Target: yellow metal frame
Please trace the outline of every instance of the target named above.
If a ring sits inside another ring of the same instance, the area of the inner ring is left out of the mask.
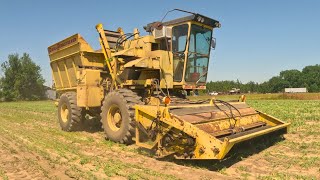
[[[192,148],[193,154],[192,159],[223,159],[233,146],[237,143],[244,141],[266,134],[282,129],[287,129],[290,124],[258,111],[254,114],[248,115],[240,120],[244,124],[252,122],[251,116],[259,116],[259,120],[264,122],[273,127],[231,139],[225,138],[221,140],[198,128],[197,125],[187,122],[175,115],[170,113],[170,108],[187,107],[213,106],[212,102],[211,104],[179,106],[174,106],[170,107],[153,105],[136,105],[135,108],[136,121],[138,125],[136,128],[136,144],[141,147],[155,150],[157,155],[160,157],[166,156],[172,154],[180,154],[185,151],[184,146],[179,145],[179,143],[170,147],[163,147],[162,145],[163,139],[169,131],[176,131],[185,133],[187,135],[179,139],[187,138],[187,136],[195,139],[195,143]],[[145,129],[149,129],[153,121],[158,117],[162,131],[163,132],[158,133],[154,141],[146,142],[141,141],[140,136],[142,132],[141,127]],[[224,122],[227,118],[222,119],[214,119],[212,122],[219,122],[221,128],[226,128]],[[235,104],[245,104],[242,102],[236,102]],[[208,121],[205,123],[212,123]]]
[[[115,81],[119,81],[117,77],[117,62],[113,63],[114,67],[111,67],[111,65],[110,61],[112,60],[111,51],[109,45],[109,44],[105,35],[103,26],[102,24],[98,24],[97,26],[96,24],[96,28],[99,34],[99,41],[102,48],[102,51],[105,57],[105,61],[107,65],[109,71],[112,78],[112,88],[113,86],[116,90],[117,88],[117,82]]]

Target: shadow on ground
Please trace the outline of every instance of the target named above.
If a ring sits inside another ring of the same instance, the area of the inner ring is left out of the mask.
[[[223,160],[203,160],[181,159],[176,159],[172,156],[159,159],[157,160],[162,161],[166,161],[175,163],[179,165],[197,167],[207,169],[211,171],[219,171],[223,169],[228,168],[233,165],[239,162],[248,157],[258,153],[270,147],[283,140],[284,140],[283,136],[283,132],[279,131],[273,133],[258,137],[254,139],[243,142],[235,145]],[[103,132],[102,125],[99,118],[92,118],[84,121],[83,128],[79,131],[83,131],[91,133]],[[154,152],[145,148],[137,147],[136,150],[137,153],[148,157],[154,157]]]
[[[267,135],[256,138],[250,141],[246,141],[235,145],[228,154],[223,160],[203,160],[181,159],[175,159],[171,157],[160,159],[158,160],[164,161],[168,161],[173,162],[180,165],[196,167],[203,168],[207,169],[211,171],[219,171],[225,168],[229,168],[231,166],[248,157],[258,153],[262,151],[279,142],[284,140],[283,135],[279,135],[279,133],[274,133]]]
[[[89,118],[85,118],[87,119],[83,121],[83,125],[82,126],[79,130],[80,131],[84,131],[90,133],[102,132],[103,131],[101,121],[100,123],[100,118],[95,117],[91,117]]]

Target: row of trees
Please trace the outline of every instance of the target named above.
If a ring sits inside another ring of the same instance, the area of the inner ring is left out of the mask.
[[[10,101],[15,100],[34,100],[43,99],[45,96],[45,91],[44,80],[41,74],[41,67],[35,64],[27,53],[24,53],[21,57],[17,54],[12,54],[8,56],[8,60],[1,64],[0,79],[0,100]],[[274,77],[267,81],[262,83],[258,83],[251,81],[247,83],[241,83],[239,80],[235,81],[219,81],[207,83],[207,89],[210,91],[227,92],[233,88],[238,88],[245,93],[249,92],[262,93],[272,93],[283,92],[284,88],[290,88],[288,87],[296,88],[303,87],[307,88],[309,92],[320,92],[320,65],[314,65],[312,66],[306,66],[302,71],[296,70],[289,70],[281,71],[279,75]]]
[[[233,88],[240,88],[241,92],[245,92],[245,93],[249,92],[264,93],[274,93],[283,92],[285,88],[307,88],[309,92],[320,92],[320,65],[315,65],[311,66],[307,66],[300,71],[298,70],[289,70],[281,71],[279,75],[273,77],[267,81],[262,83],[258,83],[251,81],[247,83],[241,83],[239,80],[235,81],[220,81],[212,82],[207,83],[207,89],[210,91],[227,92]]]
[[[21,57],[17,54],[12,54],[8,56],[8,60],[1,64],[0,79],[0,100],[8,101],[21,100],[37,100],[45,98],[45,88],[44,84],[45,80],[43,78],[41,74],[41,67],[35,64],[27,53],[24,53]]]

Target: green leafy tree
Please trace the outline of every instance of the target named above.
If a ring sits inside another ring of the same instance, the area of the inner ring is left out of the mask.
[[[0,103],[2,101],[3,97],[3,93],[1,87],[1,80],[0,83]]]
[[[319,86],[318,85],[314,83],[315,84],[310,85],[309,90],[309,92],[319,92]]]
[[[290,86],[290,83],[287,81],[278,76],[274,76],[276,77],[272,77],[269,81],[269,83],[268,81],[270,88],[271,86],[271,92],[283,92],[284,89]]]
[[[242,91],[242,89],[246,91],[244,92],[249,92],[250,91],[252,93],[260,91],[259,90],[258,85],[259,87],[258,83],[252,82],[254,81],[249,81],[248,83],[244,85],[246,87],[241,89]]]
[[[44,98],[45,90],[43,85],[45,81],[44,80],[41,74],[41,67],[35,64],[27,53],[24,53],[21,58],[18,54],[12,54],[8,56],[8,60],[0,65],[3,72],[3,76],[0,80],[0,89],[2,93],[3,98],[7,101],[18,100],[36,100]]]
[[[304,86],[303,79],[303,73],[298,70],[288,70],[280,72],[280,76],[279,77],[283,80],[289,83],[289,87],[295,88],[304,87],[303,84]]]
[[[309,88],[309,92],[319,92],[320,90],[318,87],[320,86],[320,65],[316,64],[318,65],[310,66],[305,66],[307,67],[303,68],[302,73],[303,74],[302,78],[304,82],[305,83],[307,84]]]

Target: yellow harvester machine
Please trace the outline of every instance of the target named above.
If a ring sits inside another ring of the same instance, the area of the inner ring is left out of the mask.
[[[107,138],[113,141],[128,144],[135,142],[139,146],[154,150],[159,158],[172,154],[179,158],[206,159],[223,159],[234,144],[276,131],[283,133],[287,131],[289,124],[249,107],[243,102],[227,102],[216,100],[192,102],[184,98],[185,94],[193,90],[205,89],[210,54],[210,50],[216,45],[212,35],[213,29],[220,27],[220,22],[199,14],[183,11],[191,15],[166,22],[157,22],[151,23],[144,27],[148,35],[141,36],[137,28],[131,33],[125,33],[120,27],[115,31],[105,30],[101,23],[96,26],[98,32],[101,49],[96,51],[78,34],[69,37],[47,48],[48,49],[54,82],[54,86],[59,95],[58,106],[58,117],[61,128],[66,131],[72,131],[80,128],[87,114],[101,118],[102,125]]]

